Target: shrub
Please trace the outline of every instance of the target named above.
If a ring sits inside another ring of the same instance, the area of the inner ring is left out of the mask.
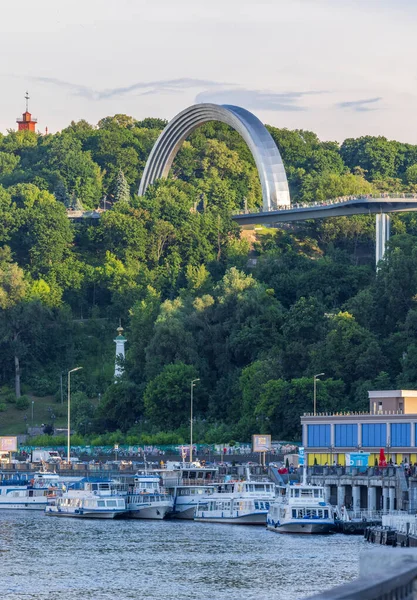
[[[21,411],[26,410],[29,408],[30,404],[30,399],[25,395],[22,396],[16,400],[16,408]]]
[[[16,402],[16,396],[14,392],[10,390],[4,394],[3,399],[7,402],[11,404],[15,404]]]
[[[4,412],[8,409],[7,408],[5,403],[0,403],[0,412]]]

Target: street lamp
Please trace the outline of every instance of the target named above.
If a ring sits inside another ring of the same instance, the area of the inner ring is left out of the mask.
[[[200,381],[200,379],[198,378],[191,381],[190,396],[191,400],[190,405],[190,463],[192,463],[193,451],[193,389],[195,386],[195,382]]]
[[[82,367],[78,367],[68,371],[68,422],[67,443],[67,461],[69,465],[70,463],[70,402],[71,398],[70,385],[70,377],[71,373],[72,373],[81,369],[82,369]]]
[[[319,373],[321,374],[314,375],[313,382],[314,382],[314,386],[313,405],[313,416],[316,416],[316,405],[317,385],[317,380],[320,376],[324,376],[324,373]]]
[[[34,424],[34,400],[32,400],[31,405],[31,416],[32,428]]]

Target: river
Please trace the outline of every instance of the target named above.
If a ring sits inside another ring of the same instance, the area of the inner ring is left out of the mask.
[[[261,527],[210,524],[185,521],[153,521],[131,520],[101,521],[46,517],[42,512],[0,511],[0,587],[2,600],[133,600],[296,600],[355,578],[358,572],[359,552],[367,546],[362,537],[337,535],[327,536],[300,536],[275,534]]]

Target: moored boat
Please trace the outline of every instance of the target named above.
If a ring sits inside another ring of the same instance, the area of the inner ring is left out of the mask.
[[[267,528],[272,531],[279,533],[320,534],[325,534],[333,532],[335,528],[334,509],[329,503],[325,501],[324,488],[320,486],[315,486],[304,483],[303,484],[289,485],[285,487],[279,487],[277,499],[270,507],[267,518]]]
[[[127,517],[139,519],[164,519],[167,513],[173,509],[173,497],[169,494],[161,490],[159,475],[146,474],[137,474],[134,479],[134,484],[130,488],[126,498]]]
[[[69,485],[68,489],[64,489],[62,495],[58,496],[54,502],[46,508],[45,514],[49,516],[84,518],[112,519],[126,514],[126,492],[123,492],[123,487],[118,483],[108,480],[95,480],[83,479],[78,482]]]
[[[239,482],[228,482],[218,486],[217,491],[210,496],[198,502],[195,512],[194,520],[201,522],[209,522],[235,524],[258,525],[265,525],[267,514],[271,504],[275,498],[275,484],[269,481],[257,481],[247,480]]]

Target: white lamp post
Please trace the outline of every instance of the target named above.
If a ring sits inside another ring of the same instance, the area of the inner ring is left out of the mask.
[[[314,386],[313,405],[313,415],[316,416],[316,395],[317,389],[316,391],[317,384],[317,380],[320,376],[324,376],[324,373],[319,373],[321,374],[314,375]]]
[[[68,422],[67,443],[67,461],[69,465],[70,463],[70,402],[71,398],[70,387],[70,377],[71,373],[72,373],[81,369],[82,369],[82,367],[78,367],[68,371]]]
[[[200,381],[199,377],[191,382],[190,397],[191,397],[190,410],[190,463],[192,463],[193,453],[193,389],[195,385],[195,382]]]

